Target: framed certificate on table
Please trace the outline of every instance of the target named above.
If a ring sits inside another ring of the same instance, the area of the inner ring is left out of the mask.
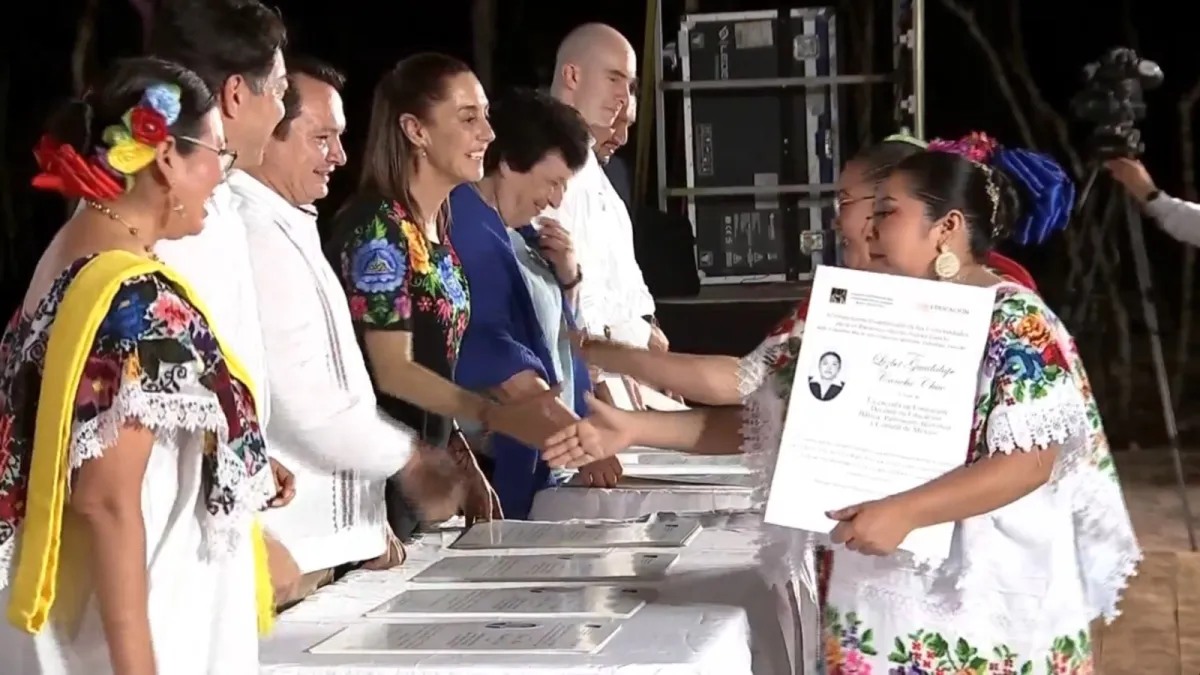
[[[309,651],[316,654],[591,654],[600,651],[619,629],[621,624],[611,621],[574,621],[564,620],[530,621],[497,620],[455,623],[364,623],[351,626],[312,647]]]
[[[654,593],[652,589],[608,586],[578,586],[574,587],[534,587],[463,589],[408,589],[366,614],[368,618],[386,620],[436,618],[442,619],[547,618],[629,618],[639,610]]]
[[[764,517],[768,523],[825,534],[836,525],[826,512],[908,491],[966,464],[979,375],[995,299],[994,289],[821,266],[816,272],[777,459]],[[953,522],[914,530],[899,547],[923,560],[936,561],[948,557],[954,526]]]
[[[701,529],[699,519],[669,515],[656,515],[642,520],[629,522],[617,521],[584,522],[580,521],[548,522],[505,520],[484,522],[475,525],[449,547],[459,550],[513,549],[598,549],[621,548],[672,548],[685,546]]]
[[[676,553],[593,552],[565,553],[559,554],[529,555],[465,555],[442,558],[413,577],[410,583],[415,585],[425,583],[515,583],[584,582],[588,581],[618,583],[661,580],[678,557]]]

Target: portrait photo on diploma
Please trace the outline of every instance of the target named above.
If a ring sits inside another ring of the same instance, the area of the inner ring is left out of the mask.
[[[843,390],[845,385],[844,380],[840,377],[843,365],[841,356],[835,351],[826,351],[819,356],[814,372],[808,377],[808,388],[813,397],[820,401],[830,401],[836,398]]]
[[[965,464],[980,366],[995,295],[992,289],[821,266],[815,274],[809,310],[798,359],[797,380],[793,386],[765,513],[765,522],[826,536],[836,523],[827,512],[911,490]],[[953,523],[914,530],[899,547],[924,561],[941,560],[949,554]]]

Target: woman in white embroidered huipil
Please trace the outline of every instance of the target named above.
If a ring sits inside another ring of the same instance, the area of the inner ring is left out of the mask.
[[[1035,239],[1064,222],[1074,194],[1062,170],[1043,156],[1000,149],[981,135],[957,154],[933,150],[904,160],[880,187],[868,241],[873,271],[990,287],[997,292],[992,326],[981,367],[972,440],[963,467],[913,490],[830,514],[839,524],[831,534],[836,551],[820,565],[821,584],[805,573],[818,550],[806,533],[768,526],[761,554],[765,575],[778,584],[799,576],[823,598],[822,659],[827,674],[905,675],[975,673],[1091,673],[1093,666],[1088,624],[1096,617],[1114,618],[1118,597],[1140,556],[1088,381],[1072,340],[1059,319],[1034,292],[997,276],[981,264],[994,238],[1009,232]],[[620,437],[621,442],[675,447],[698,452],[723,452],[709,436],[728,436],[725,409],[678,414],[630,413],[597,406],[592,425]],[[804,324],[798,321],[761,387],[744,401],[743,449],[762,464],[764,494],[780,440]],[[895,550],[911,529],[943,522],[957,522],[953,555],[936,569],[923,566]],[[581,440],[567,433],[552,439],[550,458]],[[1027,210],[1022,215],[1012,177],[1020,181]]]
[[[204,203],[233,163],[214,98],[199,76],[169,61],[138,59],[122,63],[86,100],[70,104],[55,116],[35,152],[41,172],[33,183],[86,204],[60,230],[39,263],[25,301],[0,338],[0,598],[9,620],[0,626],[0,670],[7,674],[101,675],[105,673],[203,675],[257,672],[258,629],[272,618],[271,592],[261,532],[252,522],[257,510],[286,500],[276,490],[256,412],[253,381],[217,336],[188,283],[149,252],[157,241],[194,234],[203,227]]]

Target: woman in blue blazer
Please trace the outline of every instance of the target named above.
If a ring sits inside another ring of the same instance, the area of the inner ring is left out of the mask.
[[[585,164],[591,140],[585,123],[575,110],[543,94],[519,90],[492,105],[490,120],[496,137],[485,155],[485,176],[479,183],[459,185],[450,195],[451,239],[471,287],[471,319],[462,342],[454,379],[460,386],[506,400],[529,396],[558,386],[564,424],[586,415],[586,394],[591,388],[586,365],[577,355],[570,339],[575,323],[574,295],[582,276],[567,233],[557,222],[535,219],[548,206],[558,206],[568,179]],[[492,479],[506,518],[527,518],[536,491],[554,485],[558,478],[540,458],[540,450],[505,436],[490,435],[480,452],[492,462]]]

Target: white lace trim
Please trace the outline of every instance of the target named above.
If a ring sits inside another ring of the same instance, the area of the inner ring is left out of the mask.
[[[795,323],[787,334],[770,335],[750,353],[739,359],[737,367],[738,392],[741,399],[746,399],[763,385],[772,371],[774,362],[781,352],[787,349],[789,341],[793,338],[802,338],[806,322],[798,314],[798,308],[788,316]]]
[[[752,496],[752,506],[759,519],[759,535],[756,542],[758,564],[768,583],[785,584],[794,581],[801,583],[814,601],[816,596],[815,560],[810,536],[803,532],[766,524],[761,519],[772,481],[782,432],[786,402],[776,397],[767,381],[756,391],[745,398],[741,430],[742,440],[741,450],[747,465],[755,475],[755,486]]]
[[[5,589],[8,585],[13,571],[17,534],[0,543],[0,590]]]
[[[997,406],[989,416],[986,431],[987,448],[991,454],[1035,451],[1057,444],[1060,450],[1047,488],[1064,497],[1071,510],[1076,551],[1090,619],[1102,617],[1109,623],[1119,615],[1118,604],[1121,596],[1142,557],[1118,480],[1098,469],[1097,439],[1092,436],[1084,398],[1074,384],[1065,382],[1049,389],[1043,397],[1014,404]],[[964,601],[974,603],[982,601],[980,596],[992,593],[990,578],[993,570],[970,565],[965,559],[956,586]]]
[[[1090,436],[1085,403],[1078,390],[1071,385],[1055,387],[1045,398],[996,409],[988,419],[987,440],[990,451],[1009,453],[1057,444],[1061,447],[1049,488],[1066,497],[1072,511],[1077,555],[1090,619],[1101,615],[1109,623],[1119,615],[1118,600],[1142,557],[1118,481],[1098,469],[1093,458],[1095,440]],[[742,451],[757,480],[752,503],[761,511],[770,489],[782,428],[785,403],[765,387],[745,398]],[[926,611],[953,612],[968,604],[972,606],[1002,606],[1005,594],[994,587],[991,566],[975,566],[959,552],[946,561],[896,560],[913,574],[950,580],[954,591],[931,607],[929,598],[921,604]],[[760,566],[769,582],[799,581],[816,600],[815,548],[821,542],[811,534],[764,524],[758,543]]]
[[[1070,495],[1076,536],[1076,548],[1086,599],[1093,615],[1103,617],[1106,623],[1114,621],[1120,614],[1119,603],[1131,577],[1136,575],[1137,567],[1143,557],[1119,483],[1115,476],[1108,476],[1095,467],[1082,465],[1059,481],[1058,488]]]
[[[69,456],[71,471],[77,470],[85,461],[99,457],[116,442],[119,432],[128,420],[132,419],[157,432],[179,429],[193,432],[202,430],[217,433],[223,441],[228,435],[226,419],[215,395],[208,393],[202,395],[150,393],[141,388],[136,382],[126,381],[119,390],[110,408],[93,419],[73,425]]]
[[[235,506],[230,514],[213,514],[207,511],[202,526],[205,558],[209,560],[219,560],[227,557],[244,544],[244,534],[251,518],[265,507],[276,491],[269,464],[253,476],[245,475],[245,465],[229,445],[227,420],[215,394],[168,394],[147,392],[135,382],[127,381],[122,385],[109,409],[93,419],[74,425],[69,452],[70,470],[76,471],[85,461],[99,457],[116,442],[120,430],[128,420],[134,420],[160,434],[181,430],[213,432],[217,438],[217,480],[232,489]],[[13,568],[16,544],[21,532],[0,545],[0,590],[6,587]]]
[[[1048,388],[1044,397],[1012,404],[997,404],[989,414],[986,429],[986,445],[990,454],[999,453],[1010,454],[1015,451],[1028,451],[1065,443],[1072,437],[1084,435],[1089,427],[1085,403],[1082,396],[1073,383],[1065,382]]]
[[[744,399],[749,396],[760,387],[767,377],[768,371],[766,356],[761,354],[757,350],[738,360],[736,373],[737,379],[737,388],[739,396]]]

